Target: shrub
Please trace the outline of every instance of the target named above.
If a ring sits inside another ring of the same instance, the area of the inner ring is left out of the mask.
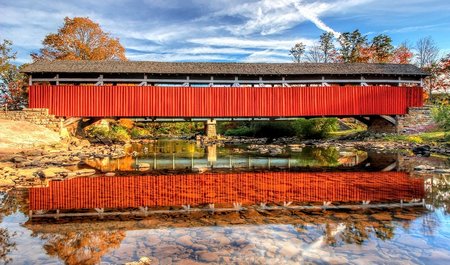
[[[125,142],[131,139],[127,129],[126,128],[119,125],[115,125],[111,127],[111,130],[108,126],[98,125],[94,125],[89,127],[86,129],[86,135],[88,138],[95,139],[98,141],[119,142]]]
[[[147,137],[151,136],[150,132],[143,128],[135,127],[130,131],[131,138],[136,139]]]
[[[248,127],[237,127],[239,128],[230,129],[226,130],[224,134],[226,136],[246,136],[251,137],[255,134],[253,129]]]
[[[86,129],[86,134],[88,138],[92,138],[101,139],[99,140],[107,139],[109,136],[109,127],[103,126],[99,126],[93,125],[95,126],[91,126]]]
[[[130,119],[122,118],[123,119],[119,119],[118,124],[121,126],[126,128],[127,129],[132,129],[134,126],[134,121]]]
[[[450,142],[450,132],[446,132],[444,136],[444,140],[448,142]]]
[[[432,111],[433,118],[439,126],[440,127],[445,130],[450,130],[450,105],[440,105],[438,106],[433,108]]]
[[[290,136],[295,136],[296,132],[292,122],[278,121],[274,122],[259,122],[254,124],[254,133],[256,137],[265,137],[274,138]]]
[[[409,142],[410,142],[418,144],[422,144],[424,142],[423,139],[419,136],[409,136],[405,139]]]
[[[111,131],[110,138],[112,141],[121,142],[126,142],[130,140],[130,135],[125,127],[118,125],[114,125],[116,126],[113,126]]]
[[[334,118],[321,118],[303,119],[295,120],[294,125],[296,131],[296,135],[300,138],[307,139],[322,139],[327,137],[332,132],[338,130],[339,126],[338,119]]]
[[[197,122],[166,122],[162,123],[158,122],[150,122],[145,125],[145,129],[147,129],[151,135],[193,135],[199,132],[199,131],[203,131],[203,127],[204,127],[203,123]]]

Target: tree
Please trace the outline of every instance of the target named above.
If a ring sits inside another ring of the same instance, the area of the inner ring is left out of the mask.
[[[341,47],[340,50],[340,54],[342,61],[348,63],[361,62],[365,60],[361,53],[362,48],[367,47],[367,37],[361,34],[358,29],[357,29],[352,32],[346,32],[341,34],[338,39]]]
[[[329,32],[324,32],[320,37],[319,41],[313,44],[306,52],[306,58],[308,62],[319,63],[323,63],[336,62],[337,58],[337,52],[333,43],[334,37],[333,33]]]
[[[440,73],[440,65],[436,62],[434,62],[430,64],[425,65],[427,66],[422,67],[423,70],[429,74],[429,76],[424,79],[423,85],[425,90],[428,94],[429,100],[431,100],[433,90],[435,90],[438,88],[437,83],[438,85],[438,80]]]
[[[429,75],[424,81],[424,89],[428,92],[429,100],[433,100],[432,95],[433,90],[439,89],[440,79],[442,70],[441,65],[438,59],[439,54],[440,50],[435,42],[430,36],[426,36],[428,37],[423,37],[418,40],[415,47],[416,51],[416,63],[420,68],[429,73]]]
[[[12,42],[8,40],[3,40],[3,43],[0,44],[0,73],[3,80],[3,75],[6,71],[12,67],[11,60],[15,60],[16,56],[16,52],[12,52]]]
[[[19,72],[19,68],[11,62],[16,59],[16,53],[11,50],[12,42],[5,39],[1,45],[0,43],[0,107],[10,109],[19,109],[24,108],[27,104],[27,86],[26,77]]]
[[[384,34],[380,34],[380,35],[375,36],[372,40],[370,47],[373,51],[372,60],[375,63],[386,63],[390,62],[393,54],[394,48],[392,44],[392,40],[389,36]]]
[[[409,46],[407,42],[403,42],[403,43],[398,46],[398,47],[394,49],[391,61],[392,63],[403,64],[410,64],[412,59],[414,55]]]
[[[103,32],[99,25],[88,18],[80,17],[74,17],[73,19],[66,17],[64,20],[64,25],[60,28],[56,34],[48,34],[43,41],[44,48],[40,49],[40,54],[31,54],[34,60],[44,59],[45,60],[126,60],[124,47],[120,44],[119,39],[110,37],[108,33]]]
[[[297,63],[300,63],[302,60],[302,56],[304,55],[306,47],[306,45],[301,42],[295,44],[295,46],[291,48],[290,53],[290,54],[293,58],[293,61]]]
[[[320,37],[320,42],[319,40],[320,46],[320,51],[322,52],[323,62],[325,63],[332,62],[336,60],[336,54],[337,54],[335,46],[333,40],[334,42],[334,36],[332,32],[324,32]]]
[[[321,63],[325,61],[324,56],[322,52],[321,47],[319,43],[314,43],[306,53],[306,58],[308,62],[317,63]]]
[[[438,56],[440,51],[437,45],[433,39],[429,35],[428,37],[424,37],[419,39],[416,43],[416,55],[417,63],[420,68],[429,67],[434,63],[436,63],[438,59]]]
[[[447,93],[449,88],[450,88],[450,54],[448,54],[442,58],[441,59],[437,64],[436,71],[434,74],[435,77],[434,90],[440,90],[438,91]],[[433,77],[433,72],[432,75]]]

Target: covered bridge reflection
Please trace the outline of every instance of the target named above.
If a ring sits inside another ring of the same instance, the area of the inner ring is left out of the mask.
[[[385,202],[407,200],[424,197],[424,190],[423,179],[411,178],[407,173],[399,172],[323,172],[319,173],[277,172],[259,172],[254,173],[211,174],[197,175],[193,174],[181,175],[146,176],[79,178],[64,181],[50,182],[49,187],[38,187],[30,189],[30,210],[50,210],[99,209],[176,206],[189,205],[194,206],[208,204],[230,205],[235,203],[244,204],[298,202],[359,202],[366,201]]]

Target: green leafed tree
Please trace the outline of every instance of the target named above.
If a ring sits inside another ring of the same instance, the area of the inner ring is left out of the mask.
[[[304,55],[306,50],[306,46],[304,43],[300,42],[294,45],[294,47],[292,47],[290,51],[290,55],[293,57],[293,61],[296,63],[298,63],[302,62],[303,56]]]
[[[345,32],[340,35],[338,39],[340,46],[341,46],[339,52],[340,52],[340,56],[343,62],[348,63],[360,62],[364,61],[364,55],[361,51],[367,46],[367,37],[361,34],[359,30],[357,29],[352,32]]]
[[[335,62],[337,58],[336,59],[337,52],[334,43],[334,36],[332,32],[324,32],[320,37],[319,43],[323,61],[324,63]]]
[[[379,34],[381,35],[378,35],[373,38],[370,46],[372,51],[372,61],[375,63],[387,63],[391,61],[393,56],[394,48],[392,44],[392,40],[390,36],[383,34]]]
[[[20,73],[19,69],[16,65],[12,63],[16,58],[16,53],[12,49],[12,42],[8,40],[4,40],[0,45],[0,108],[15,109],[19,109],[24,108],[27,104],[28,92],[27,94],[26,77]]]

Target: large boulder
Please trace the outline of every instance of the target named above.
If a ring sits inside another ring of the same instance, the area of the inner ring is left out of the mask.
[[[61,142],[61,138],[58,133],[43,126],[37,125],[29,122],[23,121],[0,120],[0,154],[5,153],[12,153],[28,149],[51,145]]]

